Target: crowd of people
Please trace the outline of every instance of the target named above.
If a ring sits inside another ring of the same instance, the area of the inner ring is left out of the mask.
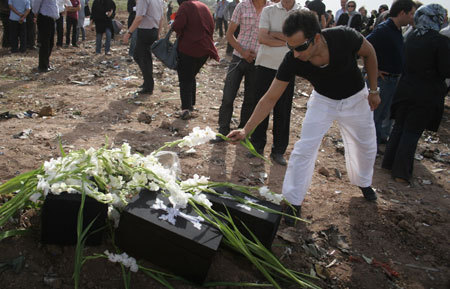
[[[365,7],[357,7],[356,1],[340,0],[341,7],[334,15],[321,0],[306,1],[304,7],[294,0],[269,1],[265,0],[218,0],[212,11],[202,2],[195,0],[178,0],[178,10],[172,15],[172,3],[166,3],[162,0],[128,0],[128,30],[123,36],[123,43],[131,42],[129,52],[140,68],[144,81],[139,94],[150,95],[154,92],[152,44],[160,37],[168,18],[173,18],[169,25],[176,34],[178,41],[178,74],[181,103],[180,118],[187,121],[192,115],[196,101],[196,76],[209,58],[220,61],[213,36],[216,29],[220,38],[225,37],[228,44],[226,52],[231,57],[226,73],[218,120],[218,132],[235,142],[249,137],[258,154],[263,154],[267,141],[269,114],[273,111],[273,142],[270,156],[274,162],[287,168],[282,190],[283,195],[293,206],[288,207],[288,214],[299,216],[303,200],[310,185],[321,140],[334,121],[338,122],[345,148],[346,165],[350,182],[359,187],[365,199],[372,201],[377,199],[376,192],[371,188],[375,159],[382,146],[386,145],[382,167],[390,171],[395,181],[407,183],[412,179],[414,156],[417,144],[424,130],[437,131],[443,113],[445,97],[449,91],[450,65],[450,40],[447,9],[438,4],[423,5],[414,0],[394,0],[390,7],[384,3],[369,15]],[[37,18],[39,50],[39,72],[51,70],[49,62],[56,27],[58,34],[57,45],[62,45],[62,18],[66,17],[66,45],[77,46],[79,21],[83,21],[88,0],[33,0],[9,0],[6,8],[2,0],[1,12],[4,31],[3,47],[11,46],[11,52],[24,51],[28,46],[29,32],[27,23]],[[288,163],[284,156],[289,142],[291,109],[296,75],[308,80],[314,88],[309,98],[300,138],[295,144]],[[113,20],[116,10],[113,0],[93,0],[91,18],[96,30],[96,53],[101,53],[103,33],[106,35],[105,54],[110,54],[110,41],[114,34]],[[243,79],[244,91],[238,128],[232,131],[231,122],[234,104]],[[288,225],[294,224],[294,218],[284,218]],[[223,137],[217,137],[212,143],[224,142]],[[365,65],[362,71],[358,65],[358,59]],[[4,16],[8,7],[9,17]]]

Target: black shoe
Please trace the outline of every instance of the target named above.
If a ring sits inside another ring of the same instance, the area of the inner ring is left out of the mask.
[[[185,110],[180,114],[180,118],[183,120],[187,120],[191,118],[192,116],[191,112],[189,110]]]
[[[292,216],[299,217],[300,217],[301,213],[301,205],[290,205],[292,206],[287,206],[283,213],[285,213]],[[291,217],[285,216],[284,217],[284,221],[286,225],[292,227],[295,225],[296,221],[297,220]],[[294,211],[295,208],[295,213]]]
[[[283,154],[273,153],[272,152],[270,156],[273,161],[282,166],[286,166],[287,165],[287,161],[284,159]]]
[[[38,67],[38,72],[41,73],[45,73],[50,71],[50,69],[48,68],[42,68]]]
[[[373,201],[377,200],[377,197],[375,192],[370,186],[368,187],[360,187],[361,190],[363,194],[365,199],[369,201]]]
[[[141,90],[137,91],[137,94],[140,95],[151,95],[153,94],[153,90],[149,90],[149,89],[142,88]]]
[[[210,143],[214,144],[219,143],[221,143],[225,141],[225,140],[220,137],[221,136],[215,136],[217,137],[211,140],[210,139]]]

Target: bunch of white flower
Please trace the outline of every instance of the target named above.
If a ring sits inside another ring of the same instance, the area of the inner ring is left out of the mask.
[[[276,194],[270,191],[268,187],[266,186],[262,186],[264,187],[259,188],[259,194],[267,200],[271,202],[276,204],[280,204],[283,199],[283,196],[280,194]]]
[[[204,129],[200,129],[199,127],[194,127],[192,132],[187,136],[184,137],[182,142],[181,142],[177,145],[180,147],[188,146],[191,147],[203,144],[215,138],[217,134],[208,127]]]
[[[125,252],[119,255],[119,254],[110,253],[107,249],[104,253],[108,258],[109,260],[110,261],[114,263],[118,262],[129,268],[131,272],[137,272],[138,270],[138,266],[136,262],[136,259],[127,255]]]

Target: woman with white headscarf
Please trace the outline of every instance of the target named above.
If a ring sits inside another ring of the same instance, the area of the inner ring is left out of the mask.
[[[390,170],[394,179],[399,182],[409,182],[412,176],[414,157],[418,141],[425,129],[437,131],[442,117],[444,106],[444,98],[448,91],[444,78],[450,78],[450,40],[439,33],[443,25],[446,15],[446,11],[440,4],[431,4],[419,7],[414,16],[415,27],[406,40],[405,47],[405,67],[395,93],[391,109],[391,117],[396,120],[388,142],[383,160],[382,167]]]

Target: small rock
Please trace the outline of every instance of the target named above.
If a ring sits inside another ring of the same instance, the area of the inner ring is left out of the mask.
[[[409,223],[404,219],[402,220],[398,223],[398,225],[399,227],[405,230],[410,233],[415,233],[416,231],[416,229]]]
[[[340,179],[342,179],[342,174],[339,169],[335,168],[334,170],[335,172],[335,176]]]
[[[138,116],[138,121],[143,123],[150,124],[152,121],[152,119],[150,115],[145,112],[141,112]]]
[[[53,116],[53,110],[51,106],[44,106],[46,107],[42,107],[39,111],[38,114],[40,117],[47,116]]]
[[[327,177],[331,176],[330,175],[329,171],[324,167],[320,167],[322,168],[319,168],[318,172],[320,172],[318,173]]]
[[[162,121],[160,127],[160,128],[165,129],[169,129],[173,126],[172,125],[169,121]]]

